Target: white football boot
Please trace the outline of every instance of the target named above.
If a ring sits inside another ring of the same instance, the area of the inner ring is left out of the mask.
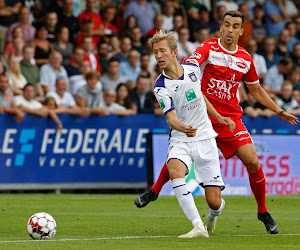
[[[208,231],[203,227],[204,226],[200,227],[196,225],[191,231],[185,234],[178,236],[178,238],[208,238],[209,236]]]

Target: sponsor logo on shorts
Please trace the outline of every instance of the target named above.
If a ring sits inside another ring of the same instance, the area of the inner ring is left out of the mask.
[[[238,133],[233,136],[235,137],[239,137],[239,136],[244,134],[248,134],[248,131],[242,131],[238,132]]]

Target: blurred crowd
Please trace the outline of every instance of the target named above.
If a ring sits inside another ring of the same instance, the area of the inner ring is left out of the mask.
[[[239,45],[245,48],[253,58],[254,64],[262,85],[275,102],[286,111],[295,115],[300,115],[300,25],[299,0],[223,0],[219,1],[199,0],[113,0],[0,0],[0,112],[13,114],[20,123],[24,118],[24,112],[44,117],[51,117],[61,129],[62,125],[57,114],[69,114],[87,117],[92,114],[103,116],[111,114],[124,115],[144,113],[163,114],[152,92],[155,79],[161,73],[147,40],[160,29],[173,31],[178,39],[178,61],[182,56],[189,57],[200,43],[210,38],[220,36],[219,29],[224,13],[229,10],[240,10],[245,16],[244,34],[239,38]],[[269,117],[275,114],[261,105],[248,93],[246,85],[242,82],[239,89],[240,103],[246,113],[252,117],[263,116]]]

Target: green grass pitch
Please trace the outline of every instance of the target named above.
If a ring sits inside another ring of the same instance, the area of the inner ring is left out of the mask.
[[[209,238],[187,239],[178,239],[177,236],[185,233],[192,229],[191,224],[184,215],[175,197],[161,197],[156,201],[151,203],[143,209],[137,209],[133,202],[136,195],[69,194],[0,194],[0,249],[144,249],[250,249],[300,249],[300,196],[267,196],[267,202],[270,212],[279,225],[280,231],[279,235],[271,235],[267,234],[263,224],[256,217],[256,204],[253,197],[225,197],[226,206],[218,220],[216,233]],[[57,221],[57,233],[51,241],[35,241],[30,238],[26,229],[26,223],[32,214],[43,211],[50,213]],[[203,220],[205,221],[207,207],[204,197],[196,196],[195,200]]]

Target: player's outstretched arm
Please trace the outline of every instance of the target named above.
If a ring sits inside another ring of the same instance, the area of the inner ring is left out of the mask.
[[[194,137],[196,134],[197,128],[194,128],[190,125],[186,125],[181,122],[178,118],[175,110],[172,110],[166,114],[166,118],[168,122],[168,123],[171,127],[172,128],[176,130],[186,134],[188,138],[189,137]]]
[[[249,84],[247,85],[248,89],[253,97],[259,102],[271,110],[276,113],[276,115],[280,117],[282,119],[288,122],[292,125],[299,123],[299,122],[298,118],[293,115],[289,114],[277,106],[272,100],[266,92],[261,86],[258,82],[257,84]]]
[[[219,114],[208,100],[206,97],[202,94],[204,98],[207,108],[207,110],[208,114],[215,118],[220,124],[222,124],[226,125],[230,127],[230,131],[233,132],[235,129],[235,123],[232,119],[228,117],[224,117]]]

